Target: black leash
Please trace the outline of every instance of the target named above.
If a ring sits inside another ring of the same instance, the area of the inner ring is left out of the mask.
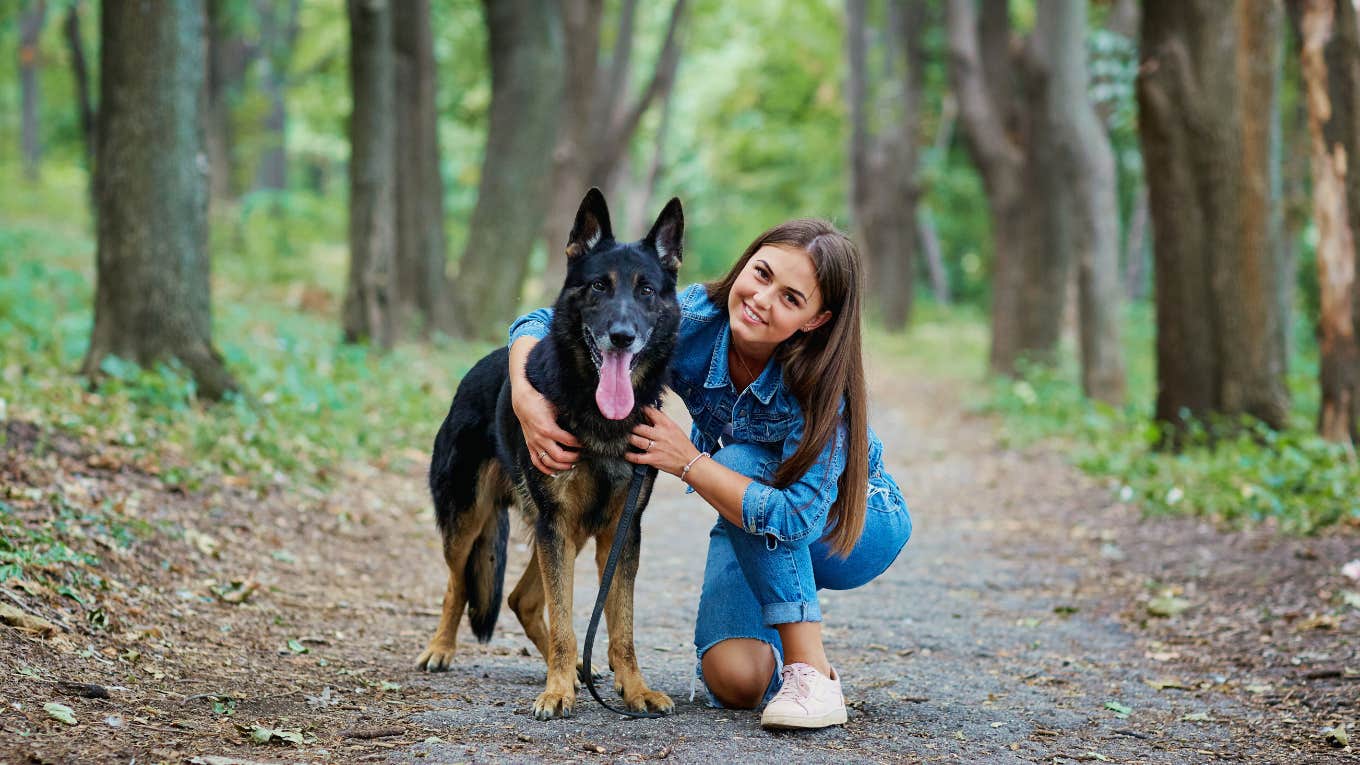
[[[586,634],[582,660],[582,673],[585,684],[596,701],[610,711],[632,718],[660,718],[666,715],[653,712],[639,712],[616,708],[605,701],[596,689],[591,668],[591,654],[594,641],[618,560],[624,545],[633,532],[633,521],[637,513],[642,484],[647,477],[655,477],[658,469],[642,465],[635,465],[625,505],[619,521],[606,565],[602,573],[598,595]]]

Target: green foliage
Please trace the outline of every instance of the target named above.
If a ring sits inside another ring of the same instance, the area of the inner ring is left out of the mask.
[[[1075,365],[1070,359],[1059,368],[1027,367],[1018,380],[993,380],[981,409],[1004,416],[1006,438],[1017,445],[1052,439],[1064,446],[1074,463],[1091,474],[1112,479],[1120,501],[1135,502],[1149,512],[1202,514],[1231,524],[1272,520],[1289,532],[1308,533],[1343,520],[1360,518],[1360,466],[1344,447],[1324,441],[1314,433],[1311,417],[1317,408],[1316,362],[1306,346],[1291,378],[1298,413],[1289,427],[1278,433],[1252,420],[1214,425],[1191,424],[1184,449],[1177,453],[1157,449],[1162,440],[1161,426],[1150,417],[1155,385],[1152,364],[1152,319],[1146,307],[1133,310],[1129,320],[1130,400],[1136,403],[1116,408],[1086,399],[1081,392]]]
[[[155,465],[165,483],[193,488],[209,475],[239,476],[258,488],[289,480],[324,484],[346,460],[385,460],[400,465],[423,459],[458,379],[489,347],[440,341],[432,346],[404,346],[387,356],[340,344],[333,296],[326,311],[310,311],[284,300],[289,275],[322,272],[330,249],[300,249],[296,264],[261,257],[226,267],[215,301],[214,340],[246,393],[211,407],[196,400],[194,384],[175,363],[147,369],[117,358],[105,361],[99,385],[92,393],[75,373],[83,360],[92,323],[93,245],[84,233],[32,224],[0,224],[0,409],[8,418],[28,420],[113,446],[138,463]],[[218,264],[230,261],[221,250],[213,258]]]

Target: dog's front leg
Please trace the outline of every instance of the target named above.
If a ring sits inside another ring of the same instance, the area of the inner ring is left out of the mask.
[[[674,709],[674,703],[666,694],[650,689],[640,671],[635,650],[633,625],[634,605],[634,587],[639,567],[640,547],[640,514],[621,553],[612,585],[605,602],[605,612],[609,637],[608,657],[615,679],[614,687],[624,700],[627,708],[636,711],[649,711],[670,714]],[[602,576],[614,535],[611,530],[596,537],[596,560]],[[645,495],[640,503],[646,505]]]
[[[554,522],[539,522],[536,537],[536,551],[547,603],[548,623],[547,681],[545,690],[534,703],[534,716],[540,720],[571,716],[576,694],[576,664],[577,644],[572,623],[573,585],[573,570],[578,547],[573,534]]]

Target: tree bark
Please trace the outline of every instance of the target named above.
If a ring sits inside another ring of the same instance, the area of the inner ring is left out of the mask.
[[[395,171],[396,157],[394,117],[392,31],[391,9],[386,0],[348,0],[351,41],[350,71],[353,96],[350,130],[351,145],[349,238],[351,261],[342,317],[345,342],[367,341],[384,350],[391,348],[395,340],[395,324],[392,307],[393,275],[396,243],[395,218]]]
[[[549,208],[543,227],[548,257],[543,279],[543,298],[556,295],[566,271],[565,245],[581,195],[591,186],[601,187],[607,195],[612,192],[620,161],[645,111],[674,83],[681,50],[680,31],[688,0],[674,0],[665,39],[644,91],[630,103],[627,98],[636,0],[623,1],[614,51],[608,70],[601,69],[599,43],[603,9],[602,0],[569,0],[563,4],[563,25],[567,38],[564,86],[559,138],[553,153],[554,161]]]
[[[40,101],[39,78],[39,40],[46,18],[46,0],[37,0],[25,5],[20,17],[20,45],[18,54],[21,90],[21,138],[24,175],[29,182],[36,182],[40,176],[42,148],[39,119]]]
[[[1148,0],[1143,11],[1138,91],[1140,137],[1146,164],[1154,238],[1158,379],[1157,418],[1169,426],[1169,445],[1178,445],[1190,418],[1248,414],[1274,427],[1283,426],[1288,412],[1281,291],[1285,286],[1277,237],[1275,168],[1271,164],[1278,62],[1279,4],[1270,0],[1235,0],[1227,7],[1219,0]]]
[[[505,328],[518,310],[529,257],[548,203],[543,179],[549,176],[555,121],[546,116],[560,113],[562,42],[558,5],[550,0],[482,0],[489,34],[492,86],[487,142],[477,203],[470,221],[468,237],[455,284],[457,329],[464,337],[503,338]]]
[[[959,106],[960,121],[969,151],[983,179],[991,218],[994,255],[992,288],[990,370],[1002,374],[1015,374],[1022,357],[1045,363],[1053,360],[1061,330],[1068,263],[1062,259],[1063,249],[1052,246],[1051,190],[1040,148],[1034,141],[1035,121],[1047,111],[1047,78],[1031,40],[1025,45],[1011,44],[1007,0],[984,0],[980,17],[971,0],[948,0],[947,13],[951,81]]]
[[[237,386],[211,343],[209,259],[206,237],[207,174],[199,101],[205,78],[202,5],[195,3],[148,4],[107,2],[101,11],[100,94],[96,180],[99,203],[96,288],[93,332],[83,371],[95,378],[105,358],[112,355],[145,365],[177,358],[193,376],[200,396],[214,400]]]
[[[1360,201],[1357,197],[1357,182],[1348,170],[1360,141],[1356,128],[1360,93],[1360,44],[1355,9],[1350,0],[1302,0],[1301,35],[1302,39],[1301,70],[1307,98],[1312,154],[1314,220],[1318,236],[1316,251],[1321,309],[1318,326],[1321,400],[1317,429],[1325,439],[1354,446],[1358,440],[1357,421],[1360,410],[1360,347],[1357,343],[1357,273],[1356,225],[1360,220]]]
[[[1057,205],[1053,205],[1057,235],[1053,243],[1066,251],[1062,257],[1078,264],[1077,273],[1081,374],[1085,395],[1112,404],[1122,403],[1125,391],[1125,374],[1120,332],[1119,241],[1114,158],[1105,130],[1088,95],[1089,78],[1086,61],[1087,0],[1039,0],[1036,32],[1049,61],[1050,95],[1043,140],[1051,141]]]
[[[95,162],[94,150],[95,144],[95,115],[90,94],[90,80],[83,39],[81,33],[79,12],[81,3],[77,1],[69,6],[63,24],[63,31],[71,60],[78,119],[84,148],[85,166],[90,175],[89,191],[93,207],[94,199],[94,188],[93,177]]]
[[[395,299],[400,326],[416,325],[425,337],[436,327],[448,332],[453,328],[447,306],[450,287],[446,274],[447,245],[444,227],[444,191],[437,131],[436,72],[430,18],[430,0],[411,0],[393,4],[396,107],[396,211],[397,219]]]
[[[851,179],[851,208],[857,236],[864,248],[875,304],[888,331],[899,331],[906,327],[913,304],[918,243],[916,216],[921,195],[919,176],[920,105],[923,86],[923,41],[927,23],[924,3],[907,0],[890,0],[881,37],[884,42],[878,58],[884,63],[881,76],[873,79],[866,70],[869,53],[867,11],[864,0],[849,0],[847,7],[847,51],[850,61],[849,105],[852,118],[850,153]],[[870,112],[880,115],[879,125],[871,125]]]
[[[257,47],[247,44],[240,31],[240,23],[236,16],[240,6],[224,0],[207,0],[208,37],[208,62],[206,108],[206,131],[207,151],[211,166],[211,190],[213,199],[230,199],[236,197],[242,187],[235,168],[235,132],[233,110],[247,71],[258,52]]]

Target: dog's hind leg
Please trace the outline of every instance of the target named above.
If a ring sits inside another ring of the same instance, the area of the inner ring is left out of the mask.
[[[498,523],[503,481],[502,474],[495,462],[487,462],[479,472],[476,498],[472,506],[454,514],[451,524],[443,528],[443,554],[449,573],[438,630],[416,662],[417,668],[432,671],[445,671],[450,667],[456,650],[458,629],[468,601],[470,584],[467,580],[469,558],[486,525]]]
[[[544,620],[543,613],[546,603],[541,572],[539,566],[536,548],[531,554],[528,564],[519,581],[509,596],[507,602],[523,627],[526,637],[533,642],[542,657],[546,660],[549,654],[547,625]]]
[[[666,694],[650,689],[639,669],[634,642],[634,587],[639,565],[640,541],[636,525],[628,542],[623,548],[615,572],[613,582],[605,602],[605,610],[609,640],[608,652],[609,664],[614,673],[614,687],[623,699],[627,708],[636,711],[649,711],[670,714],[674,709],[674,703]],[[602,575],[615,534],[612,524],[608,530],[596,536],[596,561]]]

